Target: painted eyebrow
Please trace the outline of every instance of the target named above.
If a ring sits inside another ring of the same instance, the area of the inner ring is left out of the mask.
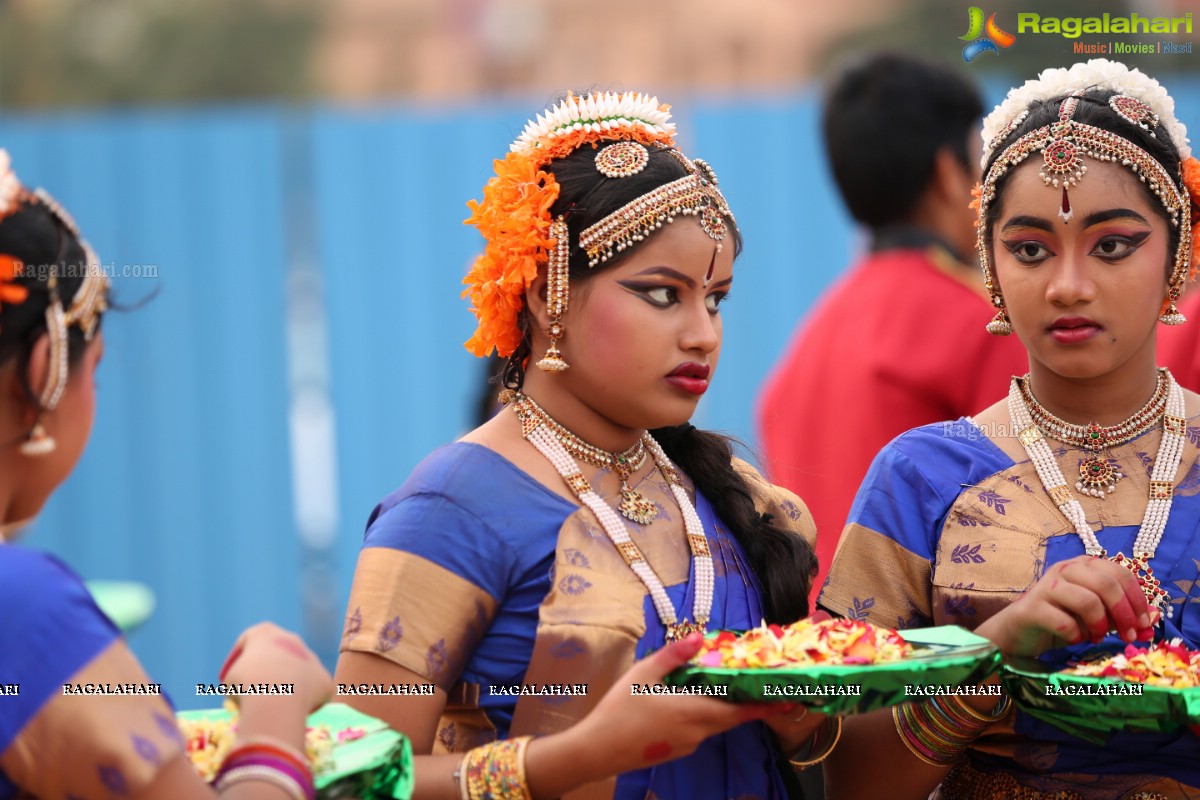
[[[1082,220],[1084,229],[1114,219],[1132,219],[1148,225],[1149,223],[1142,215],[1132,209],[1122,208],[1116,208],[1091,213]],[[1015,216],[1005,223],[1002,230],[1014,227],[1025,227],[1043,230],[1049,233],[1054,233],[1054,227],[1052,223],[1042,218],[1033,216]]]
[[[1095,212],[1084,218],[1083,222],[1084,228],[1115,219],[1132,219],[1148,225],[1149,223],[1142,215],[1132,209],[1122,208],[1118,208]]]
[[[663,266],[659,266],[646,269],[636,275],[641,276],[654,276],[670,278],[681,282],[686,285],[689,289],[694,289],[695,283],[691,278],[683,273],[669,267]]]
[[[1052,234],[1054,230],[1052,223],[1040,217],[1022,215],[1012,217],[1003,225],[1002,230],[1018,227],[1035,228]]]
[[[695,283],[693,279],[683,273],[669,267],[659,266],[648,269],[636,274],[639,276],[652,276],[672,278],[679,281],[684,284],[690,289],[695,289]],[[709,288],[718,287],[723,287],[729,285],[733,282],[733,277],[721,281],[714,284]]]

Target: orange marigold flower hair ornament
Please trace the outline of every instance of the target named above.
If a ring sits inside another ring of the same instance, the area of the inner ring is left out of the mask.
[[[25,194],[23,188],[11,167],[11,159],[6,150],[0,148],[0,222],[17,211]],[[17,305],[23,303],[28,297],[28,288],[13,282],[23,274],[24,265],[19,259],[0,253],[0,309],[5,305]]]
[[[1003,176],[1034,154],[1042,155],[1041,177],[1046,185],[1062,192],[1060,215],[1066,223],[1072,218],[1068,189],[1082,180],[1088,169],[1084,159],[1119,163],[1132,171],[1160,201],[1179,240],[1159,320],[1164,324],[1177,325],[1187,321],[1175,306],[1187,281],[1194,277],[1199,253],[1193,247],[1193,224],[1200,221],[1200,164],[1192,156],[1185,128],[1174,115],[1174,102],[1156,80],[1123,64],[1097,58],[1065,69],[1050,69],[1012,91],[983,121],[984,150],[981,162],[984,167],[991,161],[973,206],[977,209],[977,247],[986,287],[998,312],[986,328],[995,335],[1008,335],[1012,331],[987,250],[986,222],[989,205],[996,199],[996,184]],[[1178,181],[1163,164],[1123,135],[1074,120],[1083,92],[1095,89],[1114,91],[1108,105],[1126,123],[1154,135],[1159,126],[1168,131],[1183,163]],[[1007,146],[993,161],[990,156],[1025,122],[1032,104],[1062,98],[1055,122],[1028,132]]]
[[[477,356],[486,357],[494,350],[503,358],[515,352],[523,336],[517,322],[524,305],[524,293],[554,248],[559,256],[569,252],[569,242],[557,248],[549,210],[559,195],[559,187],[553,175],[542,168],[555,159],[563,157],[582,146],[608,139],[630,140],[645,144],[674,145],[674,124],[670,121],[669,108],[646,94],[612,92],[582,96],[571,94],[555,106],[529,122],[503,159],[494,161],[495,174],[484,187],[482,201],[468,201],[472,214],[465,222],[478,228],[487,243],[463,281],[469,287],[463,292],[479,322],[466,347]],[[554,342],[562,333],[561,319],[551,332]],[[555,263],[554,273],[565,273],[566,263]],[[565,280],[560,304],[565,312]],[[553,288],[549,287],[554,311]]]
[[[1188,278],[1195,279],[1197,268],[1200,263],[1200,237],[1195,236],[1195,232],[1200,223],[1200,160],[1193,156],[1184,157],[1181,165],[1182,181],[1190,196],[1191,202],[1191,216],[1193,236],[1192,251],[1192,264]]]
[[[675,126],[670,120],[669,107],[644,94],[607,92],[580,96],[572,94],[528,124],[503,159],[494,162],[496,174],[485,185],[482,200],[467,202],[472,214],[465,222],[478,228],[486,241],[485,248],[462,282],[479,325],[465,346],[477,356],[487,356],[494,350],[501,356],[510,356],[522,342],[519,317],[524,307],[524,293],[546,265],[550,346],[539,366],[554,373],[568,368],[556,345],[565,332],[563,320],[568,304],[568,272],[570,248],[565,217],[551,218],[550,209],[559,197],[559,185],[545,166],[586,145],[597,148],[596,169],[608,179],[635,175],[647,165],[650,146],[669,148],[687,167],[690,175],[654,190],[584,231],[579,245],[587,250],[592,267],[610,258],[678,214],[697,214],[708,235],[723,238],[728,207],[720,196],[712,170],[700,162],[691,162],[673,149]]]

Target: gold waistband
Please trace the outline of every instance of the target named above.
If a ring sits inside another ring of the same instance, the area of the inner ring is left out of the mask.
[[[1022,786],[1011,774],[984,772],[966,764],[960,764],[950,772],[940,786],[938,797],[942,800],[1086,800],[1082,794],[1068,790],[1046,792]],[[1134,791],[1120,796],[1120,800],[1172,800],[1168,796],[1154,791]]]

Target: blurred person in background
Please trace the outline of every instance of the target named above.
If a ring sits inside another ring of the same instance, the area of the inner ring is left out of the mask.
[[[0,150],[0,641],[0,798],[31,797],[96,799],[113,797],[189,799],[216,797],[191,764],[171,706],[165,697],[135,690],[133,694],[67,694],[65,684],[142,688],[151,682],[119,633],[69,567],[52,556],[11,543],[16,533],[38,515],[49,496],[72,472],[89,438],[95,413],[95,371],[104,351],[101,317],[108,307],[109,283],[97,259],[65,211],[43,190],[27,191],[12,172],[7,152]],[[244,632],[221,670],[221,680],[236,683],[294,683],[295,695],[241,697],[239,733],[217,782],[221,798],[284,800],[312,790],[312,774],[304,752],[305,717],[332,694],[330,676],[299,638],[266,622]]]
[[[969,81],[947,67],[907,55],[884,53],[863,58],[834,77],[824,100],[822,132],[833,175],[851,216],[870,231],[870,252],[827,292],[801,325],[761,391],[756,423],[769,479],[805,497],[817,527],[818,591],[827,573],[856,490],[878,450],[899,433],[925,423],[956,418],[982,409],[1003,388],[1011,375],[1025,372],[1028,360],[1018,342],[988,336],[980,323],[992,315],[987,297],[978,287],[978,266],[973,256],[974,214],[968,206],[979,175],[977,133],[983,109],[978,91]]]
[[[1180,384],[1195,391],[1200,391],[1200,324],[1191,324],[1166,328],[1160,332],[1158,342],[1159,362],[1170,369]],[[1187,319],[1195,323],[1200,323],[1200,288],[1193,282],[1186,290],[1178,305],[1179,312]],[[1199,216],[1194,224],[1200,224]]]
[[[741,236],[709,166],[679,153],[667,109],[643,94],[605,94],[569,97],[528,125],[471,209],[487,245],[465,281],[480,326],[467,345],[477,356],[505,356],[506,409],[457,441],[435,451],[371,514],[351,591],[337,679],[339,685],[434,684],[434,696],[363,693],[345,700],[407,734],[415,745],[417,798],[550,797],[785,797],[795,768],[821,760],[836,743],[840,721],[800,709],[740,707],[705,697],[631,696],[630,683],[655,683],[699,647],[701,631],[791,622],[806,616],[813,564],[810,521],[798,497],[772,486],[732,454],[729,441],[687,423],[715,373],[722,342],[721,304],[730,290]],[[565,684],[586,686],[586,695],[541,697],[513,689]],[[414,390],[438,391],[432,378]]]

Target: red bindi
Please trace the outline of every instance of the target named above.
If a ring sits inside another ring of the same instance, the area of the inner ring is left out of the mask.
[[[710,261],[710,264],[704,278],[703,285],[707,287],[713,276],[715,269],[715,262],[717,251],[714,251],[713,255]]]

